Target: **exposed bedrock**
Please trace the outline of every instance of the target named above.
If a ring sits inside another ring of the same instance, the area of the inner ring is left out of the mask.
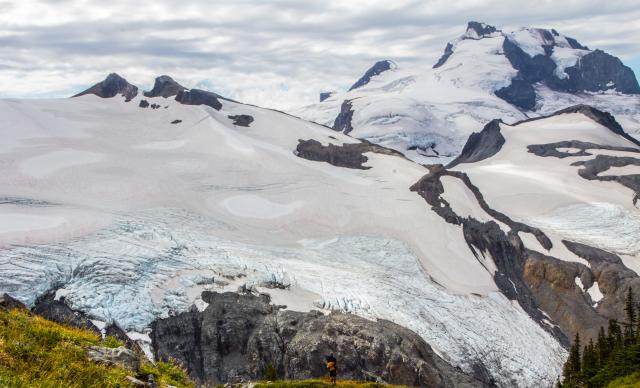
[[[501,292],[510,299],[517,300],[521,307],[543,328],[551,333],[564,345],[579,331],[584,338],[590,338],[596,334],[600,326],[606,325],[609,319],[624,320],[624,307],[626,291],[631,288],[640,293],[640,279],[636,273],[628,269],[617,255],[582,244],[566,241],[562,242],[570,251],[589,262],[589,266],[576,262],[563,261],[536,251],[524,245],[518,233],[522,232],[534,234],[545,250],[551,249],[551,242],[540,230],[512,220],[505,215],[492,209],[466,175],[460,172],[447,170],[441,165],[429,166],[430,172],[410,188],[421,195],[434,211],[446,221],[461,226],[465,240],[480,263],[484,265],[484,257],[490,256],[497,267],[494,279]],[[508,226],[511,230],[505,233],[495,221],[485,222],[458,216],[443,197],[444,189],[440,179],[444,175],[458,178],[472,191],[479,205],[488,215]],[[603,296],[594,300],[588,290],[596,286]]]
[[[347,134],[353,130],[352,123],[353,112],[351,100],[344,100],[341,106],[341,110],[335,120],[332,128],[337,131]]]
[[[184,364],[198,382],[212,384],[262,379],[269,364],[275,368],[280,378],[299,379],[325,376],[324,358],[332,352],[337,358],[339,378],[365,380],[375,380],[412,386],[463,387],[477,387],[488,386],[490,382],[485,381],[480,367],[478,376],[470,376],[451,366],[433,352],[430,346],[412,331],[385,320],[372,321],[349,314],[333,313],[327,315],[314,311],[306,313],[280,310],[280,306],[271,305],[267,295],[224,293],[220,294],[204,291],[201,298],[209,305],[201,312],[195,309],[176,316],[158,320],[153,323],[152,339],[155,356],[159,359],[173,358]]]
[[[233,125],[247,127],[254,121],[253,117],[249,115],[242,114],[240,115],[229,115],[228,118],[233,121]]]
[[[570,241],[562,241],[569,250],[589,263],[589,267],[581,263],[563,261],[531,251],[529,252],[524,269],[524,278],[542,309],[562,328],[563,332],[572,338],[577,331],[586,339],[595,337],[600,326],[606,326],[609,319],[625,320],[624,306],[626,294],[631,287],[635,292],[640,292],[640,279],[636,273],[626,267],[618,256],[600,249]],[[601,300],[594,301],[586,290],[596,286],[603,296]],[[582,284],[583,290],[577,283],[577,277]]]
[[[616,175],[598,175],[614,167],[623,167],[633,165],[640,166],[640,158],[626,157],[621,157],[606,155],[597,155],[594,159],[583,161],[574,162],[571,166],[583,166],[578,170],[578,174],[583,178],[588,180],[611,181],[616,182],[632,190],[635,193],[632,199],[634,206],[637,202],[639,192],[640,194],[640,174]]]
[[[166,75],[162,75],[155,79],[153,90],[144,92],[144,96],[152,98],[153,97],[162,97],[166,98],[171,97],[176,95],[180,92],[186,90],[186,88],[178,83],[170,77]]]
[[[591,156],[594,155],[587,150],[596,149],[616,151],[631,152],[640,154],[640,149],[629,147],[624,147],[604,145],[576,140],[569,140],[552,143],[542,144],[535,144],[527,146],[529,152],[542,157],[556,157],[561,159],[563,158],[575,156]],[[566,148],[577,149],[577,151],[565,152],[557,150],[560,148]]]
[[[404,157],[400,152],[377,145],[364,140],[357,143],[345,143],[341,145],[330,144],[326,146],[313,139],[307,140],[299,140],[295,153],[299,157],[314,161],[326,162],[337,167],[343,167],[357,169],[367,169],[371,168],[363,165],[368,159],[363,153],[370,152]]]
[[[78,328],[90,330],[98,334],[102,333],[90,320],[86,315],[81,312],[74,310],[65,303],[63,298],[56,300],[56,291],[52,290],[37,299],[32,309],[32,312],[45,318],[52,321]]]
[[[382,60],[377,62],[370,68],[365,72],[365,74],[350,87],[349,91],[356,89],[365,85],[369,83],[372,78],[390,69],[394,66],[393,62],[386,60]]]
[[[137,95],[138,91],[137,87],[129,83],[122,77],[115,73],[110,73],[106,79],[94,85],[88,89],[71,97],[77,97],[89,94],[93,94],[103,98],[109,98],[114,97],[119,94],[124,96],[127,102],[129,101]]]
[[[610,89],[614,89],[621,93],[630,94],[636,94],[640,93],[640,87],[633,71],[628,67],[624,65],[620,59],[601,50],[597,49],[581,57],[576,65],[563,69],[568,77],[561,79],[555,77],[550,79],[548,83],[550,87],[562,91],[575,93],[585,91],[590,91],[595,92]]]
[[[505,138],[501,135],[500,126],[501,120],[495,119],[485,125],[481,132],[475,132],[470,135],[459,156],[457,157],[447,165],[447,169],[462,163],[470,163],[480,161],[488,158],[498,153],[505,142]]]
[[[217,110],[220,110],[222,107],[222,103],[218,100],[222,97],[214,93],[198,89],[192,89],[190,90],[182,90],[177,93],[175,100],[183,104],[188,105],[205,105]]]
[[[526,110],[534,110],[536,103],[536,95],[535,90],[531,84],[523,80],[514,78],[509,86],[500,89],[495,91],[495,95],[517,107]]]

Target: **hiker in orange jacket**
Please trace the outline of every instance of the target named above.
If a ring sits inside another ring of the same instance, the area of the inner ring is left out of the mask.
[[[336,385],[337,367],[337,361],[332,352],[330,355],[326,357],[326,366],[329,373],[330,378],[332,385]]]

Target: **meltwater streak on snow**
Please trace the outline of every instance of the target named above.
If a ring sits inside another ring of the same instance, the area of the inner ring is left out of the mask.
[[[636,256],[640,254],[640,212],[631,212],[621,206],[608,203],[589,203],[585,204],[578,204],[559,208],[549,213],[529,219],[530,223],[544,230],[551,230],[569,240],[591,245],[611,252],[625,255]]]
[[[424,274],[416,259],[400,241],[371,237],[345,237],[321,241],[307,240],[298,248],[250,245],[213,238],[208,231],[226,227],[182,210],[158,209],[123,217],[114,227],[87,238],[54,245],[17,247],[0,253],[0,290],[10,293],[29,303],[50,287],[64,287],[67,300],[73,307],[89,312],[94,318],[104,321],[114,320],[127,329],[143,330],[153,319],[186,310],[192,304],[187,291],[215,273],[229,275],[246,274],[247,284],[284,277],[289,278],[294,286],[322,296],[316,305],[351,312],[365,317],[390,319],[417,332],[440,353],[469,372],[473,363],[482,361],[497,377],[501,386],[530,386],[553,385],[566,352],[558,343],[530,319],[519,306],[496,292],[484,297],[450,294],[430,281]],[[173,288],[164,288],[170,276],[179,280]]]

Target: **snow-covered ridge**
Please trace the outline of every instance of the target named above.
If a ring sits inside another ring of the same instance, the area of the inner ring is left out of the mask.
[[[640,134],[640,111],[636,109],[640,102],[640,87],[632,71],[616,58],[599,50],[593,50],[553,29],[523,28],[508,33],[485,23],[470,22],[465,33],[447,44],[443,55],[431,70],[417,70],[400,66],[390,71],[385,71],[371,78],[368,83],[346,93],[336,93],[322,102],[291,111],[297,116],[329,126],[338,123],[337,130],[349,128],[351,136],[362,138],[398,150],[417,162],[428,164],[439,163],[446,164],[458,155],[469,135],[494,119],[501,119],[508,124],[534,117],[543,116],[572,105],[585,104],[612,113],[633,137]],[[344,101],[350,102],[349,111],[344,111]]]

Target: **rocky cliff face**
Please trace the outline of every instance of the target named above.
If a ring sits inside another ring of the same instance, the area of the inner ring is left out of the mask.
[[[119,94],[122,95],[129,101],[137,95],[138,91],[137,87],[127,82],[128,81],[115,73],[110,73],[106,79],[96,84],[84,91],[73,96],[73,97],[77,97],[88,94],[94,94],[103,98],[109,98],[114,97]]]
[[[390,69],[394,66],[393,62],[387,60],[383,60],[375,63],[372,67],[368,69],[362,77],[352,85],[349,91],[356,89],[365,85],[369,83],[372,78]]]
[[[149,97],[162,97],[166,98],[174,96],[183,91],[187,89],[175,81],[170,77],[166,75],[163,75],[156,78],[153,89],[147,92],[144,92],[144,96]]]
[[[279,306],[271,305],[267,295],[203,292],[202,299],[209,304],[202,312],[194,310],[154,322],[152,338],[155,355],[160,359],[173,358],[183,363],[198,381],[209,384],[233,381],[262,379],[269,364],[275,368],[280,378],[299,379],[325,376],[324,358],[332,352],[338,360],[338,374],[340,378],[378,381],[415,386],[462,387],[479,387],[491,385],[491,381],[486,381],[480,368],[476,376],[469,376],[448,364],[433,352],[430,346],[415,333],[388,321],[370,321],[353,315],[334,313],[327,315],[313,311],[307,313],[281,310]]]

